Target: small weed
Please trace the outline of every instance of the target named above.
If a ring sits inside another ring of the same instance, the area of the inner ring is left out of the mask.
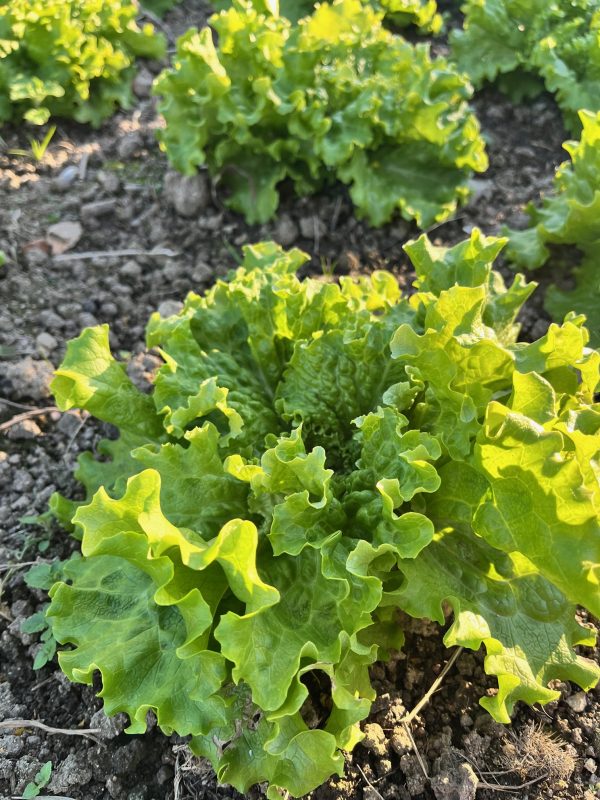
[[[56,130],[56,125],[52,125],[48,130],[45,136],[40,141],[33,138],[29,138],[30,149],[29,151],[22,149],[12,149],[8,151],[11,155],[15,155],[27,157],[32,156],[37,163],[41,162],[52,139]]]
[[[333,276],[337,267],[337,260],[321,256],[320,260],[320,264],[323,276],[329,279],[331,279]]]
[[[31,800],[39,795],[42,788],[43,788],[49,783],[52,772],[52,761],[47,761],[42,767],[36,775],[33,782],[30,782],[25,788],[22,795],[23,800]]]

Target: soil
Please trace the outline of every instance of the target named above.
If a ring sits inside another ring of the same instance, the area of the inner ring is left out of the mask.
[[[99,131],[61,122],[42,163],[9,152],[29,145],[23,128],[4,130],[0,159],[0,248],[9,258],[0,272],[0,423],[30,409],[52,406],[47,383],[63,355],[66,341],[88,325],[109,322],[114,351],[131,354],[130,374],[142,384],[155,364],[144,348],[143,328],[151,312],[176,310],[188,290],[201,291],[236,265],[241,245],[269,238],[304,249],[310,256],[305,272],[333,271],[336,275],[387,267],[408,287],[413,275],[401,246],[419,231],[401,219],[376,231],[354,217],[346,191],[340,185],[319,196],[300,199],[285,191],[276,222],[252,227],[227,209],[204,175],[187,183],[169,172],[167,162],[156,143],[155,130],[161,124],[147,86],[160,64],[145,64],[138,73],[136,107],[111,119]],[[45,762],[52,761],[52,780],[41,793],[84,800],[174,800],[240,796],[228,787],[218,787],[209,767],[190,758],[183,739],[163,736],[152,723],[144,737],[124,734],[125,718],[106,719],[93,688],[68,683],[53,661],[35,672],[31,664],[41,645],[36,634],[21,633],[23,620],[44,607],[45,594],[24,584],[25,562],[66,557],[75,545],[61,529],[31,525],[26,518],[43,513],[54,490],[77,496],[72,471],[78,454],[95,446],[105,427],[77,415],[49,411],[0,433],[0,719],[38,720],[61,729],[101,728],[95,739],[28,728],[0,729],[0,800],[19,795]],[[389,663],[372,668],[379,697],[365,726],[366,738],[348,761],[346,775],[313,793],[318,800],[364,799],[369,800],[468,800],[476,795],[482,800],[501,796],[509,786],[516,798],[599,799],[600,696],[597,690],[586,695],[570,684],[558,684],[562,699],[542,709],[519,706],[511,726],[498,726],[476,703],[493,685],[484,673],[482,653],[462,652],[411,728],[413,743],[397,721],[422,698],[449,658],[437,625],[406,619],[407,647]],[[557,108],[548,95],[520,107],[488,89],[473,101],[489,146],[490,170],[473,180],[473,199],[454,219],[429,231],[438,244],[454,244],[477,225],[487,234],[497,234],[503,224],[524,225],[523,206],[549,188],[556,166],[565,158],[560,144],[566,137]],[[51,256],[44,241],[50,225],[68,221],[81,223],[82,236],[64,256]],[[207,7],[189,0],[168,14],[163,23],[171,42],[190,24],[203,24]],[[524,339],[538,338],[548,326],[539,291],[521,321]]]

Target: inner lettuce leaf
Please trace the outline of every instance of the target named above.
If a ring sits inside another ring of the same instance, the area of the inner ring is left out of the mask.
[[[256,783],[269,783],[269,797],[304,795],[344,768],[344,756],[361,738],[360,725],[375,698],[368,667],[403,644],[398,611],[444,623],[452,613],[445,644],[485,649],[485,670],[498,688],[480,701],[496,720],[507,723],[516,702],[545,703],[557,697],[548,682],[569,679],[588,690],[600,677],[600,668],[573,648],[594,642],[594,631],[575,621],[575,603],[600,615],[600,407],[596,402],[600,355],[590,349],[582,318],[571,316],[535,343],[518,342],[517,314],[534,287],[518,276],[509,288],[491,266],[506,240],[486,238],[475,229],[468,240],[448,249],[434,247],[425,236],[406,246],[417,276],[413,293],[404,297],[389,272],[333,282],[295,277],[306,256],[268,242],[245,247],[242,266],[202,295],[190,294],[180,314],[150,318],[146,341],[163,357],[150,396],[139,393],[109,349],[107,327],[89,328],[71,343],[52,385],[60,409],[83,408],[118,429],[119,437],[80,457],[76,475],[85,486],[86,500],[75,502],[56,496],[52,506],[81,536],[81,550],[64,567],[64,578],[52,587],[47,617],[61,649],[59,663],[69,679],[89,684],[99,670],[106,712],[127,712],[132,733],[144,731],[147,710],[153,710],[162,730],[190,736],[193,751],[211,760],[219,779],[246,793]],[[318,676],[329,689],[311,697]]]

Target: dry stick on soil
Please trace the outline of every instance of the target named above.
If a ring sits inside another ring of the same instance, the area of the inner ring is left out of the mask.
[[[82,413],[81,419],[75,431],[71,437],[65,449],[62,460],[66,462],[66,458],[72,447],[76,439],[85,425],[90,416],[90,412],[84,411]]]
[[[380,800],[385,800],[381,794],[369,779],[368,779],[360,765],[357,762],[356,766],[360,773],[366,783]]]
[[[425,763],[418,749],[410,728],[410,723],[420,712],[423,707],[428,703],[443,681],[445,676],[452,667],[462,652],[464,647],[458,647],[454,652],[446,664],[429,689],[413,709],[400,720],[410,740],[412,748],[414,752],[424,777],[429,781],[429,777]]]
[[[11,570],[15,570],[22,569],[29,566],[34,566],[43,563],[53,563],[47,559],[38,559],[40,560],[33,561],[13,563],[8,563],[0,564],[0,572]]]
[[[53,412],[59,412],[60,410],[55,406],[47,407],[33,410],[17,415],[4,423],[0,424],[0,433],[8,429],[21,422],[34,417],[39,416]]]
[[[519,792],[525,788],[540,782],[544,780],[548,777],[548,773],[546,773],[541,776],[535,778],[516,786],[505,786],[498,784],[491,784],[484,781],[479,781],[477,788],[486,789],[494,791],[511,793],[514,792]]]
[[[59,734],[73,736],[81,736],[92,739],[94,741],[98,742],[94,735],[101,732],[100,728],[88,729],[63,729],[45,725],[39,721],[35,720],[13,719],[0,721],[0,728],[5,728],[14,729],[31,727],[39,729],[49,734]]]
[[[180,254],[167,248],[157,248],[153,250],[146,250],[134,248],[108,251],[93,251],[66,253],[54,256],[52,261],[59,263],[77,260],[86,260],[104,258],[146,256],[151,257],[158,256],[172,258],[176,257]]]
[[[429,702],[432,696],[437,690],[448,672],[461,654],[464,648],[462,646],[457,648],[427,692],[412,710],[399,721],[406,725],[412,721],[420,712],[423,707]]]
[[[15,402],[3,397],[0,397],[0,405],[4,404],[12,407],[21,409],[26,410],[38,410],[33,406]]]

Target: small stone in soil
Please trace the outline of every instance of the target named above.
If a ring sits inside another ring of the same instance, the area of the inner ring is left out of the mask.
[[[127,160],[139,154],[144,145],[143,138],[139,132],[134,132],[124,136],[119,142],[117,146],[117,154],[119,159],[123,160]]]
[[[569,696],[565,701],[568,706],[576,713],[582,713],[585,709],[587,705],[587,697],[585,692],[581,691]]]
[[[97,177],[98,181],[107,193],[114,194],[118,192],[120,187],[120,181],[118,177],[114,172],[101,170],[98,173]]]
[[[6,434],[7,438],[13,441],[23,441],[33,439],[43,434],[39,426],[32,419],[26,419],[11,426]]]
[[[95,734],[101,739],[114,739],[123,731],[127,724],[127,719],[125,715],[121,713],[111,717],[107,717],[103,710],[99,709],[91,718],[89,727],[93,729],[99,729],[99,733]]]
[[[48,787],[51,792],[58,793],[66,793],[72,788],[86,785],[92,778],[92,769],[88,762],[87,754],[83,752],[79,754],[70,753],[63,762],[58,765],[53,771],[52,777]]]
[[[119,276],[126,278],[135,279],[140,277],[142,273],[142,269],[140,265],[135,261],[129,259],[119,270]]]
[[[79,170],[75,165],[67,165],[56,177],[53,182],[54,189],[60,192],[64,192],[68,190],[78,178]]]
[[[143,66],[137,73],[133,81],[132,88],[137,97],[144,98],[150,97],[154,77],[150,71]]]
[[[116,205],[116,200],[112,198],[109,199],[96,201],[84,204],[81,208],[80,213],[81,218],[85,221],[89,221],[105,215],[111,214],[114,210]]]
[[[300,230],[303,237],[311,240],[322,237],[326,233],[326,229],[325,225],[321,219],[315,215],[307,217],[300,218]]]
[[[180,301],[172,300],[166,300],[161,302],[157,309],[160,316],[163,318],[178,314],[182,309],[183,305]]]
[[[289,247],[297,240],[299,233],[298,227],[288,214],[284,214],[277,220],[273,234],[274,239],[283,247]]]
[[[48,354],[54,350],[58,345],[56,338],[51,334],[44,331],[36,336],[36,344],[43,353]]]
[[[209,204],[210,194],[207,176],[202,173],[185,177],[174,171],[170,171],[165,174],[164,185],[164,197],[173,207],[179,215],[188,218],[194,217]]]

